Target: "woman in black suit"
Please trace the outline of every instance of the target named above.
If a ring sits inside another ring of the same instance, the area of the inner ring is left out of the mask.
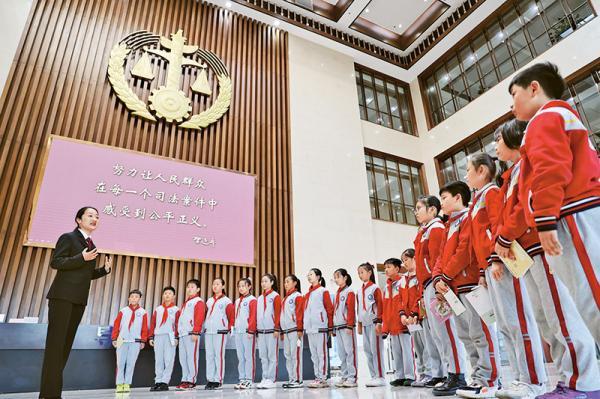
[[[91,238],[91,233],[97,228],[99,213],[94,207],[83,207],[77,213],[75,219],[77,227],[74,231],[61,235],[54,250],[50,265],[57,273],[47,295],[49,311],[48,316],[48,326],[41,381],[40,398],[52,399],[61,397],[63,371],[68,359],[78,327],[86,307],[91,281],[106,275],[111,271],[112,258],[107,257],[105,266],[96,269],[96,259],[98,252]]]

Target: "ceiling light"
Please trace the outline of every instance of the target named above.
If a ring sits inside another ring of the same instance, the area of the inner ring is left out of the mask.
[[[232,7],[232,3],[229,1],[228,0],[225,4],[225,5],[227,8],[231,8]]]
[[[369,8],[366,8],[365,11],[365,13],[369,13],[370,12]]]
[[[273,23],[274,26],[277,27],[280,25],[280,21],[279,20],[275,20]]]

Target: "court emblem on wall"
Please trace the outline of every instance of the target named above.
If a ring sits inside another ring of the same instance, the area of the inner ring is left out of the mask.
[[[165,120],[183,128],[200,130],[219,120],[229,110],[232,93],[232,82],[226,67],[222,61],[213,53],[193,45],[188,45],[181,29],[168,38],[143,31],[132,33],[124,38],[112,48],[108,65],[108,78],[117,96],[134,115],[150,121]]]

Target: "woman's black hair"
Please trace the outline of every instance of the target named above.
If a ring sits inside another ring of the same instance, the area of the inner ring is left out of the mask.
[[[371,273],[369,277],[369,279],[372,283],[376,283],[375,276],[375,269],[373,265],[368,262],[366,262],[359,265],[358,269],[363,268],[367,271]]]
[[[415,249],[411,248],[410,248],[403,250],[402,256],[406,256],[412,259],[414,259],[415,255]]]
[[[320,269],[316,268],[313,268],[309,270],[312,271],[319,277],[319,282],[322,287],[325,287],[326,285],[325,279],[322,277],[322,273]]]
[[[76,226],[79,227],[79,225],[77,221],[77,219],[81,219],[85,213],[87,209],[92,209],[99,213],[97,209],[95,207],[91,206],[87,206],[80,208],[77,212],[75,218]]]
[[[296,283],[296,289],[298,293],[301,293],[301,287],[300,285],[301,283],[297,276],[294,274],[290,274],[286,276],[286,279],[289,278]]]
[[[227,296],[225,288],[225,281],[224,279],[220,277],[216,277],[215,280],[219,280],[221,281],[224,288],[223,289],[222,294],[223,296]]]
[[[275,275],[270,273],[267,273],[263,275],[263,277],[267,277],[272,283],[272,285],[271,289],[276,292],[280,292],[278,290],[278,283],[277,279]]]
[[[469,156],[469,161],[476,170],[483,166],[487,167],[489,176],[488,176],[490,181],[494,180],[496,176],[497,167],[496,166],[495,159],[487,153],[480,152],[482,153],[477,153]]]
[[[346,269],[342,268],[335,270],[334,275],[337,273],[339,273],[345,280],[346,287],[347,287],[351,286],[352,282],[352,279],[350,275],[347,271]]]
[[[436,210],[436,216],[438,215],[441,210],[441,204],[440,200],[436,196],[430,195],[423,195],[418,198],[417,201],[418,202],[422,203],[426,208],[434,207]]]

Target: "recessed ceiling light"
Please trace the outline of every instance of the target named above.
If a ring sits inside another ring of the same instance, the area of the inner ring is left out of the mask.
[[[280,25],[280,21],[279,20],[275,20],[273,23],[273,25],[277,27],[278,26]]]
[[[231,8],[232,7],[232,3],[229,1],[228,0],[225,4],[225,5],[227,8]]]
[[[365,13],[369,13],[370,12],[369,8],[366,8],[365,11]]]

